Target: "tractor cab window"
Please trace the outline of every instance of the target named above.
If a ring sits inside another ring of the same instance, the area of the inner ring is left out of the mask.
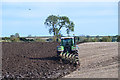
[[[61,45],[64,46],[69,46],[73,45],[73,40],[71,39],[62,39],[61,41]]]

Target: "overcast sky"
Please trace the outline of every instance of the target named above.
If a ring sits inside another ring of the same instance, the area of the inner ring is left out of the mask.
[[[34,36],[50,36],[50,35],[48,31],[49,27],[48,29],[44,24],[45,19],[50,15],[55,15],[66,16],[70,18],[70,20],[74,22],[75,24],[75,30],[71,35],[75,34],[76,35],[116,35],[118,34],[118,2],[114,2],[111,0],[111,2],[3,2],[2,5],[2,36],[8,36],[12,34],[19,33],[21,37],[22,36],[27,36],[30,34]],[[62,34],[66,35],[65,29],[62,29],[61,32]],[[32,10],[29,10],[30,9]]]

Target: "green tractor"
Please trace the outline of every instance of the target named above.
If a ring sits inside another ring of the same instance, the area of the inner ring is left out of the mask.
[[[78,54],[78,50],[79,48],[76,44],[75,37],[61,37],[61,41],[60,46],[57,46],[57,56],[58,56],[60,60],[64,61],[69,62],[75,65],[80,65]]]

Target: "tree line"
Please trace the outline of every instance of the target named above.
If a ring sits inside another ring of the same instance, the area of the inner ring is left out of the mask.
[[[26,37],[20,37],[19,33],[15,33],[15,35],[10,35],[10,37],[2,37],[2,41],[5,42],[51,42],[55,41],[60,42],[60,38],[58,38],[55,40],[54,41],[54,36],[48,37],[48,39],[42,39],[42,37],[29,36],[29,35]],[[90,36],[86,35],[88,36],[75,36],[76,40],[76,42],[120,42],[120,36],[116,35],[117,36]],[[64,37],[63,35],[62,37]]]

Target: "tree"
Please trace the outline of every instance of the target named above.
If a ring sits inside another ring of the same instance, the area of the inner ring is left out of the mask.
[[[14,36],[16,35],[11,35],[10,38],[11,41],[14,42],[19,42],[21,40],[17,37]]]
[[[54,15],[50,15],[49,18],[48,16],[44,23],[46,25],[49,27],[49,32],[51,35],[52,31],[54,36],[56,35],[56,31],[59,29],[57,29],[58,17]]]
[[[48,17],[47,18],[44,23],[46,25],[49,27],[49,32],[50,34],[53,33],[53,35],[58,37],[60,35],[58,34],[62,34],[60,32],[61,28],[65,27],[66,29],[67,34],[69,35],[70,31],[74,31],[74,23],[71,21],[70,21],[68,17],[64,16],[59,16],[51,15]]]
[[[112,42],[112,38],[109,36],[105,36],[102,38],[102,42]]]
[[[59,24],[58,33],[60,31],[62,27],[65,27],[66,29],[66,31],[69,37],[69,35],[70,31],[74,31],[74,26],[75,26],[73,22],[69,20],[69,18],[65,16],[61,16],[61,17],[58,16],[59,21],[58,26]]]
[[[19,35],[19,33],[15,33],[15,37],[17,38],[21,37]]]
[[[16,35],[10,35],[10,40],[13,42],[19,42],[20,41],[20,37],[18,33],[14,34]]]
[[[16,37],[14,35],[10,35],[10,37]]]
[[[117,36],[117,42],[120,42],[120,36]]]
[[[33,36],[30,34],[26,37],[30,37],[29,38]]]

